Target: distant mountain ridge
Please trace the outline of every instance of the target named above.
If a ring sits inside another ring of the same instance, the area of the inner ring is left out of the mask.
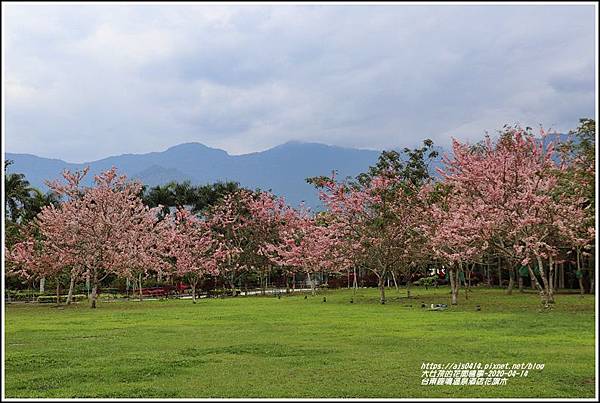
[[[223,150],[209,147],[197,142],[184,143],[173,146],[163,151],[140,154],[125,154],[107,157],[99,160],[81,163],[71,163],[58,159],[39,157],[31,154],[5,153],[5,159],[13,160],[14,164],[9,167],[9,172],[22,172],[31,184],[45,192],[48,188],[43,181],[61,178],[62,170],[77,170],[89,166],[90,171],[84,184],[91,184],[93,176],[114,166],[131,179],[136,179],[149,186],[161,185],[173,181],[181,182],[187,180],[196,185],[210,184],[219,181],[234,181],[247,188],[254,189],[270,190],[278,196],[283,196],[290,205],[298,206],[302,201],[308,206],[315,208],[320,204],[317,191],[305,181],[307,177],[329,175],[335,170],[338,178],[353,177],[366,170],[377,161],[380,151],[349,148],[309,142],[290,141],[264,151],[232,156]],[[546,144],[552,141],[565,141],[570,137],[563,133],[555,133],[544,137],[542,141]],[[441,158],[445,150],[438,146],[434,146],[439,155],[430,168],[433,175],[437,176],[435,168],[441,166]]]
[[[115,166],[120,172],[149,186],[154,186],[174,181],[190,180],[191,183],[200,185],[217,181],[235,181],[247,188],[269,190],[285,198],[288,203],[296,205],[303,201],[309,206],[315,207],[319,204],[317,192],[312,185],[306,183],[305,178],[313,176],[330,175],[334,169],[340,179],[349,176],[353,177],[366,170],[377,161],[380,151],[347,148],[322,144],[291,141],[264,151],[240,155],[229,155],[226,151],[209,147],[200,143],[186,143],[173,146],[164,151],[141,154],[125,154],[82,163],[71,163],[58,159],[40,157],[30,154],[6,153],[4,158],[15,161],[9,168],[9,172],[19,172],[25,174],[28,182],[46,192],[47,187],[43,181],[60,178],[63,170],[77,170],[89,165],[90,171],[84,184],[90,184],[94,175]]]

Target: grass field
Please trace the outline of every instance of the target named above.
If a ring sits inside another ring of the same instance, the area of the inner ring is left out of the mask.
[[[551,312],[539,312],[539,295],[530,293],[506,296],[502,290],[474,289],[467,302],[461,290],[459,306],[443,311],[429,311],[421,308],[421,303],[449,303],[448,287],[435,290],[413,290],[413,299],[400,298],[394,289],[388,290],[389,304],[377,305],[377,290],[359,289],[354,304],[349,304],[351,290],[329,291],[305,300],[303,295],[281,297],[247,297],[201,300],[195,305],[189,300],[100,303],[98,310],[91,310],[86,303],[68,307],[25,304],[7,304],[5,320],[5,397],[432,397],[593,397],[595,384],[594,331],[594,296],[556,295],[556,307]],[[543,371],[531,371],[527,378],[510,378],[505,386],[421,386],[421,366],[424,362],[545,363]]]

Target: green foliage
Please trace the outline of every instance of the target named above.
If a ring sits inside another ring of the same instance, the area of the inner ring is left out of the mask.
[[[567,169],[556,173],[560,181],[559,192],[576,197],[580,196],[586,198],[586,206],[589,212],[588,216],[592,226],[595,213],[595,138],[596,134],[595,123],[594,119],[582,118],[578,127],[570,132],[571,138],[568,140],[558,145],[558,149],[564,162],[568,165]]]
[[[427,277],[423,277],[413,283],[414,285],[421,286],[430,287],[434,286],[439,278],[436,274],[433,276]]]
[[[227,195],[235,192],[241,188],[237,182],[219,182],[198,186],[193,186],[188,180],[181,183],[175,182],[171,182],[165,185],[154,186],[148,189],[144,189],[142,196],[144,203],[150,207],[154,207],[163,206],[161,213],[163,217],[170,212],[170,208],[175,207],[191,206],[192,213],[200,213],[204,212],[210,207],[215,205]]]
[[[374,176],[392,176],[400,179],[402,183],[410,184],[414,187],[418,188],[425,183],[431,178],[430,165],[438,156],[438,152],[434,148],[433,141],[429,139],[423,140],[423,146],[415,149],[404,148],[402,154],[395,150],[383,151],[380,155],[377,163],[373,166],[369,167],[368,171],[357,176],[357,180],[359,184],[363,185],[369,182]]]
[[[56,303],[57,299],[56,295],[42,295],[37,297],[37,302],[40,303]],[[72,296],[73,302],[85,301],[88,299],[87,295],[79,294],[77,294]],[[65,303],[67,299],[67,295],[60,295],[59,298],[60,303]]]
[[[8,169],[13,162],[6,159],[4,164],[5,174],[4,188],[5,196],[5,225],[6,223],[5,245],[8,250],[16,243],[24,239],[25,228],[31,223],[44,206],[58,203],[59,199],[56,195],[50,192],[45,194],[30,185],[24,174],[18,173],[9,173]]]

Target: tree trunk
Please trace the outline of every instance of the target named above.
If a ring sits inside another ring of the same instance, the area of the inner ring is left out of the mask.
[[[519,272],[518,280],[518,284],[519,292],[524,292],[524,286],[523,277],[522,277]]]
[[[71,275],[69,289],[66,304],[68,305],[72,303],[73,293],[74,289],[75,277],[72,273]]]
[[[379,282],[380,298],[380,302],[381,304],[385,304],[386,301],[385,296],[385,276],[381,275],[379,278]]]
[[[196,288],[197,282],[190,282],[190,284],[192,291],[192,300],[193,304],[196,304]]]
[[[549,303],[554,303],[554,289],[555,265],[552,256],[550,256],[549,259],[549,264],[548,285],[548,297]]]
[[[43,278],[40,278],[39,291],[40,293],[44,293],[45,291],[45,277],[41,277]]]
[[[56,295],[57,305],[60,305],[60,283],[57,277],[56,291]]]
[[[455,269],[451,267],[448,271],[450,281],[451,293],[451,304],[453,305],[457,305],[457,290],[455,274]]]
[[[559,277],[558,283],[559,282],[558,286],[560,289],[564,289],[565,287],[565,279],[564,262],[560,264]]]
[[[543,286],[543,288],[538,285],[541,291],[540,293],[541,295],[541,300],[545,307],[549,307],[549,301],[550,303],[548,290],[549,288],[548,280],[546,278],[542,260],[540,256],[537,256],[538,267]]]
[[[140,303],[143,299],[142,284],[142,275],[143,274],[139,273],[138,278],[138,285],[139,295],[139,299]]]
[[[94,270],[93,281],[91,295],[91,308],[95,309],[96,307],[98,291],[98,281],[97,274],[96,270]]]
[[[357,274],[356,269],[357,268],[353,267],[353,297],[355,296],[357,288],[358,288]]]
[[[539,291],[541,296],[543,297],[543,290],[539,284],[535,279],[535,275],[532,268],[528,265],[528,269],[530,277],[530,278],[532,281],[532,287],[534,287]]]
[[[580,250],[578,247],[576,250],[576,255],[577,275],[580,289],[580,293],[583,297],[585,291],[583,281],[583,275],[581,267],[581,255]]]
[[[395,274],[392,270],[392,275],[393,281],[395,288],[399,295],[399,293],[400,293],[398,285],[396,279]],[[410,299],[410,293],[407,286],[408,296]],[[408,287],[408,282],[407,285]]]
[[[471,275],[474,271],[476,266],[476,263],[473,263],[470,269],[469,268],[467,273],[468,275],[468,282],[467,286],[470,293],[471,290]]]
[[[502,287],[502,278],[501,263],[501,259],[502,258],[498,257],[498,283],[499,287]]]
[[[89,270],[86,274],[86,288],[88,300],[90,297],[90,275]]]
[[[311,278],[310,272],[308,272],[307,275],[308,280],[310,284],[311,290],[311,295],[315,296],[315,284],[313,280]]]
[[[459,273],[461,273],[463,277],[463,284],[465,291],[465,299],[468,300],[468,291],[465,273],[462,262],[460,262],[459,265],[459,269],[460,269]],[[460,277],[459,275],[458,282],[460,285]],[[468,263],[467,266],[468,268]]]
[[[514,286],[514,269],[513,267],[509,267],[509,283],[506,292],[507,295],[512,295],[512,291]]]
[[[595,293],[594,283],[595,281],[595,270],[590,268],[589,272],[590,276],[590,290],[589,288],[590,293]],[[593,256],[594,257],[593,251],[592,253],[588,259],[588,267],[593,268],[594,268]]]

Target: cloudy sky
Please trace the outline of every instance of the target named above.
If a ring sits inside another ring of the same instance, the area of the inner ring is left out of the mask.
[[[237,154],[263,150],[290,140],[312,141],[343,146],[377,149],[412,146],[427,136],[443,146],[452,137],[476,140],[486,131],[493,132],[507,123],[550,127],[560,131],[575,127],[580,117],[595,115],[595,11],[592,5],[488,6],[360,6],[290,5],[286,6],[212,5],[24,5],[4,3],[3,8],[4,73],[6,149],[79,162],[116,154],[158,151],[183,142],[196,141]]]

